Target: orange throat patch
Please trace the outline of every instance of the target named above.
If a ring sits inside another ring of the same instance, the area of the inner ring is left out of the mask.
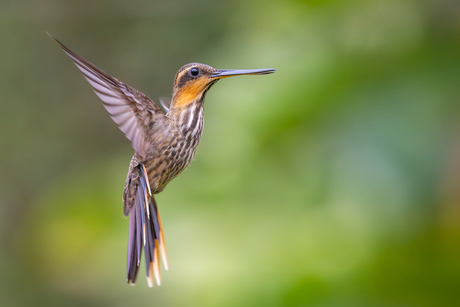
[[[206,79],[198,79],[198,80],[191,82],[182,88],[177,91],[173,98],[172,104],[176,107],[185,107],[199,98],[199,97],[203,92],[206,88],[210,81]]]

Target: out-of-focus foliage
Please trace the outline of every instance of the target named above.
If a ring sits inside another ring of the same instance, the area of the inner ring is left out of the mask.
[[[247,1],[114,1],[4,0],[0,2],[0,128],[0,306],[439,306],[460,306],[460,6],[457,0]],[[170,94],[175,71],[186,62],[198,61],[220,68],[277,68],[278,72],[269,76],[231,78],[220,82],[207,95],[205,132],[193,164],[157,197],[166,232],[170,271],[163,273],[163,286],[148,290],[141,271],[137,286],[129,287],[124,281],[128,221],[122,215],[121,196],[132,147],[112,122],[80,73],[45,30],[101,68],[154,98]]]

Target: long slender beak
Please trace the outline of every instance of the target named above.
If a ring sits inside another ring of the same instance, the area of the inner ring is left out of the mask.
[[[242,75],[259,75],[275,73],[276,69],[270,69],[272,68],[268,69],[262,69],[242,70],[218,70],[214,72],[211,76],[213,78],[218,79]]]

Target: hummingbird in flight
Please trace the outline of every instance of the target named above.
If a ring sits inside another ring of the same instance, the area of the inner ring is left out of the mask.
[[[68,48],[58,40],[53,37],[80,70],[93,89],[112,119],[130,141],[135,151],[130,163],[122,198],[124,215],[129,217],[129,227],[127,261],[127,282],[135,285],[143,251],[145,255],[146,276],[149,287],[153,286],[155,277],[157,285],[161,284],[160,271],[160,254],[165,269],[168,270],[168,266],[163,228],[154,194],[162,192],[166,185],[187,167],[191,161],[202,135],[204,120],[204,102],[206,93],[218,80],[232,76],[272,74],[276,69],[228,70],[220,70],[204,64],[190,62],[179,69],[174,79],[172,99],[159,99],[164,111],[151,99],[139,91],[111,76]]]

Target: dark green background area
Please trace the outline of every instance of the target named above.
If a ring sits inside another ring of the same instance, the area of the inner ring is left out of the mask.
[[[460,306],[460,6],[456,0],[248,1],[121,1],[2,0],[0,10],[0,306],[454,306]],[[224,69],[277,68],[275,75],[247,76],[222,80],[207,94],[204,133],[193,163],[157,197],[165,230],[170,272],[162,271],[162,286],[149,290],[142,270],[135,288],[125,284],[128,220],[123,217],[121,197],[132,149],[76,67],[45,30],[102,69],[158,101],[159,96],[170,96],[175,73],[185,63],[196,61]]]

